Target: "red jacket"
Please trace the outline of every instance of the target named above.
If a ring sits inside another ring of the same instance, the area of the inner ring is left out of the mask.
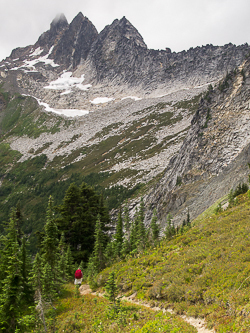
[[[77,279],[81,279],[83,276],[82,271],[79,269],[77,269],[75,273],[75,278]]]

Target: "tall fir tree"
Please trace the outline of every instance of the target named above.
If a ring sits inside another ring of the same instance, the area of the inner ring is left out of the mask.
[[[32,284],[35,291],[36,292],[40,291],[40,295],[42,292],[42,287],[43,281],[42,283],[43,277],[42,260],[40,255],[41,254],[37,253],[33,262],[33,265],[30,279]]]
[[[53,200],[51,196],[49,198],[47,211],[46,222],[44,229],[45,233],[44,238],[42,242],[42,258],[44,262],[43,267],[47,264],[49,264],[52,270],[53,281],[54,280],[55,280],[57,276],[57,271],[58,249],[58,231],[57,226],[55,222],[53,210]]]
[[[98,215],[96,223],[95,232],[95,241],[93,255],[93,259],[95,267],[98,272],[103,269],[105,265],[104,260],[104,249],[103,236],[103,232],[101,228],[101,224],[100,215]]]
[[[121,255],[121,252],[124,239],[123,226],[122,212],[121,207],[119,209],[117,222],[116,229],[116,233],[114,239],[115,237],[115,247],[116,247],[115,251],[115,255],[118,257],[122,256]]]
[[[74,270],[73,259],[71,249],[69,244],[67,247],[67,249],[65,259],[65,266],[66,274],[66,278],[70,280],[73,278]]]
[[[128,201],[126,198],[124,209],[124,225],[127,236],[127,238],[129,238],[130,228],[130,221],[129,210],[128,205]]]
[[[20,256],[20,251],[19,244],[17,238],[16,222],[11,217],[8,227],[8,231],[6,236],[3,242],[3,248],[1,252],[1,267],[3,280],[1,282],[0,307],[0,326],[1,332],[11,333],[15,331],[18,326],[18,319],[21,315],[23,307],[25,303],[23,296],[22,262]]]
[[[144,223],[144,217],[145,219],[144,210],[144,202],[142,197],[141,196],[140,206],[138,216],[138,231],[137,246],[138,250],[141,250],[145,248],[146,244],[146,229]]]
[[[43,268],[42,275],[42,294],[45,299],[45,300],[50,301],[50,302],[54,300],[56,296],[56,292],[57,284],[54,278],[54,272],[49,262],[47,262]]]
[[[131,230],[130,235],[130,244],[131,252],[135,252],[137,250],[138,240],[138,230],[139,218],[137,206],[136,208],[134,218],[132,222]]]
[[[66,256],[67,247],[65,242],[64,231],[61,235],[60,240],[58,247],[58,270],[60,275],[63,282],[67,281],[69,277],[67,273],[67,269]]]
[[[157,223],[157,213],[156,208],[154,208],[153,212],[152,221],[151,219],[151,223],[150,227],[151,225],[152,239],[154,244],[156,244],[157,240],[158,240],[160,231],[159,227]]]
[[[27,247],[26,242],[27,244],[26,238],[27,237],[23,236],[21,245],[20,249],[21,261],[21,267],[22,281],[24,297],[26,301],[27,304],[32,304],[33,302],[33,291],[32,286],[30,282],[30,274],[32,269],[31,258],[28,256],[27,251]]]

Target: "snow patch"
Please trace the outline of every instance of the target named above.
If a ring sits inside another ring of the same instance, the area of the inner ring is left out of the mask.
[[[67,90],[63,92],[59,95],[65,95],[73,92],[71,91],[73,90]]]
[[[39,63],[42,62],[47,65],[51,65],[53,67],[57,67],[60,65],[53,63],[55,62],[51,59],[48,59],[49,55],[52,53],[54,46],[52,46],[49,51],[49,53],[42,57],[36,58],[38,59],[30,60],[24,60],[24,64],[18,67],[13,68],[10,70],[16,70],[20,69],[25,71],[25,68],[31,69],[32,71],[36,71],[36,69],[34,66]]]
[[[126,96],[128,97],[124,97],[120,100],[131,99],[132,99],[136,101],[140,100],[143,98],[139,98],[135,96]]]
[[[83,80],[84,82],[84,73],[80,78],[74,77],[72,77],[72,72],[64,72],[58,79],[49,83],[49,85],[44,87],[46,89],[60,90],[64,90],[69,91],[62,94],[67,93],[69,93],[70,90],[71,92],[71,88],[75,87],[81,90],[87,90],[92,86],[91,84],[83,85],[82,84]]]
[[[85,115],[89,113],[89,111],[87,110],[69,109],[55,109],[50,107],[49,104],[46,103],[41,101],[41,100],[33,96],[29,95],[23,94],[25,96],[32,97],[36,99],[39,105],[43,106],[47,112],[51,112],[68,117],[84,116]]]
[[[43,48],[42,50],[39,46],[36,50],[35,48],[35,51],[28,56],[32,57],[30,56],[35,56],[39,55],[43,52]]]
[[[89,101],[93,104],[97,104],[106,103],[111,101],[115,99],[114,98],[102,97],[99,97],[95,98],[93,101]]]

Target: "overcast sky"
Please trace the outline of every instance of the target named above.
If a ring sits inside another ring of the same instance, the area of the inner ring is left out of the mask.
[[[149,48],[162,49],[169,47],[173,51],[187,50],[191,47],[200,46],[208,44],[221,45],[231,42],[237,45],[250,42],[250,0],[244,0],[0,0],[0,11],[1,15],[0,28],[0,59],[4,58],[10,54],[13,48],[34,44],[40,35],[50,27],[50,23],[57,14],[64,13],[69,23],[80,11],[91,20],[99,32],[116,18],[120,19],[124,16],[137,28]]]

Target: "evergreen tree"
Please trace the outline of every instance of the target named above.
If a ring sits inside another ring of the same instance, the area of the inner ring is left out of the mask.
[[[42,275],[42,294],[45,299],[49,301],[51,301],[55,299],[56,293],[56,285],[54,277],[54,271],[48,261],[43,268]]]
[[[21,270],[23,289],[24,297],[26,301],[27,305],[28,304],[33,302],[33,292],[32,287],[29,280],[32,267],[30,258],[27,254],[26,242],[26,238],[24,236],[22,239],[21,249],[20,247],[21,261]]]
[[[104,254],[104,255],[106,266],[108,266],[112,264],[115,258],[116,247],[116,243],[114,240],[109,242],[108,243],[105,249]]]
[[[165,235],[167,238],[171,238],[175,233],[175,231],[176,233],[175,228],[172,222],[172,217],[171,213],[168,213],[167,218],[166,228],[165,231]]]
[[[131,252],[133,252],[137,250],[138,240],[138,223],[139,225],[138,212],[137,208],[136,206],[136,210],[133,222],[132,223],[130,235],[130,244]]]
[[[188,208],[187,217],[186,223],[188,227],[191,227],[191,222],[189,210]]]
[[[107,208],[104,205],[103,198],[96,194],[96,193],[91,187],[84,183],[78,188],[73,182],[67,190],[62,205],[56,208],[62,216],[56,220],[60,231],[65,233],[65,238],[66,244],[70,244],[74,261],[79,263],[82,259],[86,263],[90,255],[93,251],[95,240],[95,225],[98,213],[100,216],[102,230],[106,232],[107,225],[110,221]],[[104,243],[107,242],[107,237],[104,235]]]
[[[104,268],[104,251],[103,236],[103,232],[101,228],[101,226],[100,215],[98,215],[96,223],[95,232],[95,239],[93,255],[93,261],[96,272],[98,272]]]
[[[159,237],[160,230],[158,225],[157,222],[157,213],[156,208],[154,208],[153,213],[153,214],[151,222],[151,228],[153,243],[155,244]]]
[[[145,219],[144,210],[144,202],[142,197],[141,196],[140,206],[138,216],[138,231],[137,244],[137,248],[140,249],[144,249],[146,245],[146,229],[144,223],[144,217]]]
[[[74,272],[73,263],[73,259],[71,251],[70,245],[68,245],[66,254],[65,261],[66,278],[68,279],[72,279],[73,277]]]
[[[143,197],[141,197],[140,201],[139,216],[140,221],[144,222],[145,215],[144,212],[145,209]]]
[[[129,240],[126,237],[125,239],[122,246],[121,253],[121,257],[124,258],[131,252],[131,248]]]
[[[16,224],[17,236],[17,240],[19,244],[20,247],[21,245],[21,240],[23,235],[23,231],[22,233],[21,229],[23,222],[23,217],[21,211],[20,205],[20,201],[17,202],[16,208],[14,212],[14,220]]]
[[[49,198],[47,213],[47,220],[45,226],[45,233],[44,238],[42,242],[42,257],[44,261],[44,263],[49,264],[52,270],[53,278],[54,279],[55,279],[57,271],[57,264],[58,254],[57,250],[58,244],[58,231],[53,215],[53,206],[52,208],[53,202],[51,195]]]
[[[122,248],[124,235],[123,232],[123,225],[122,214],[121,207],[120,207],[118,215],[117,225],[116,228],[115,241],[116,246],[115,253],[116,256],[120,257]]]
[[[0,309],[0,326],[1,332],[15,332],[15,330],[18,326],[18,319],[20,316],[24,305],[23,294],[22,261],[21,263],[19,247],[17,236],[16,223],[11,217],[8,227],[8,232],[3,242],[3,248],[1,252],[1,260],[2,262],[1,267],[3,280],[1,282]]]
[[[124,213],[124,223],[125,229],[128,237],[129,239],[130,225],[129,209],[128,206],[128,201],[127,198],[125,202]]]
[[[43,281],[42,283],[43,278],[42,267],[42,262],[41,257],[39,253],[37,253],[35,258],[33,264],[31,275],[31,282],[35,291],[40,291],[40,294],[42,291],[42,287]]]
[[[118,314],[120,310],[120,298],[116,297],[118,296],[118,289],[115,280],[115,273],[112,271],[109,275],[107,282],[105,286],[105,290],[106,292],[105,297],[109,300],[110,304],[111,305],[110,310],[114,312],[114,314]]]

